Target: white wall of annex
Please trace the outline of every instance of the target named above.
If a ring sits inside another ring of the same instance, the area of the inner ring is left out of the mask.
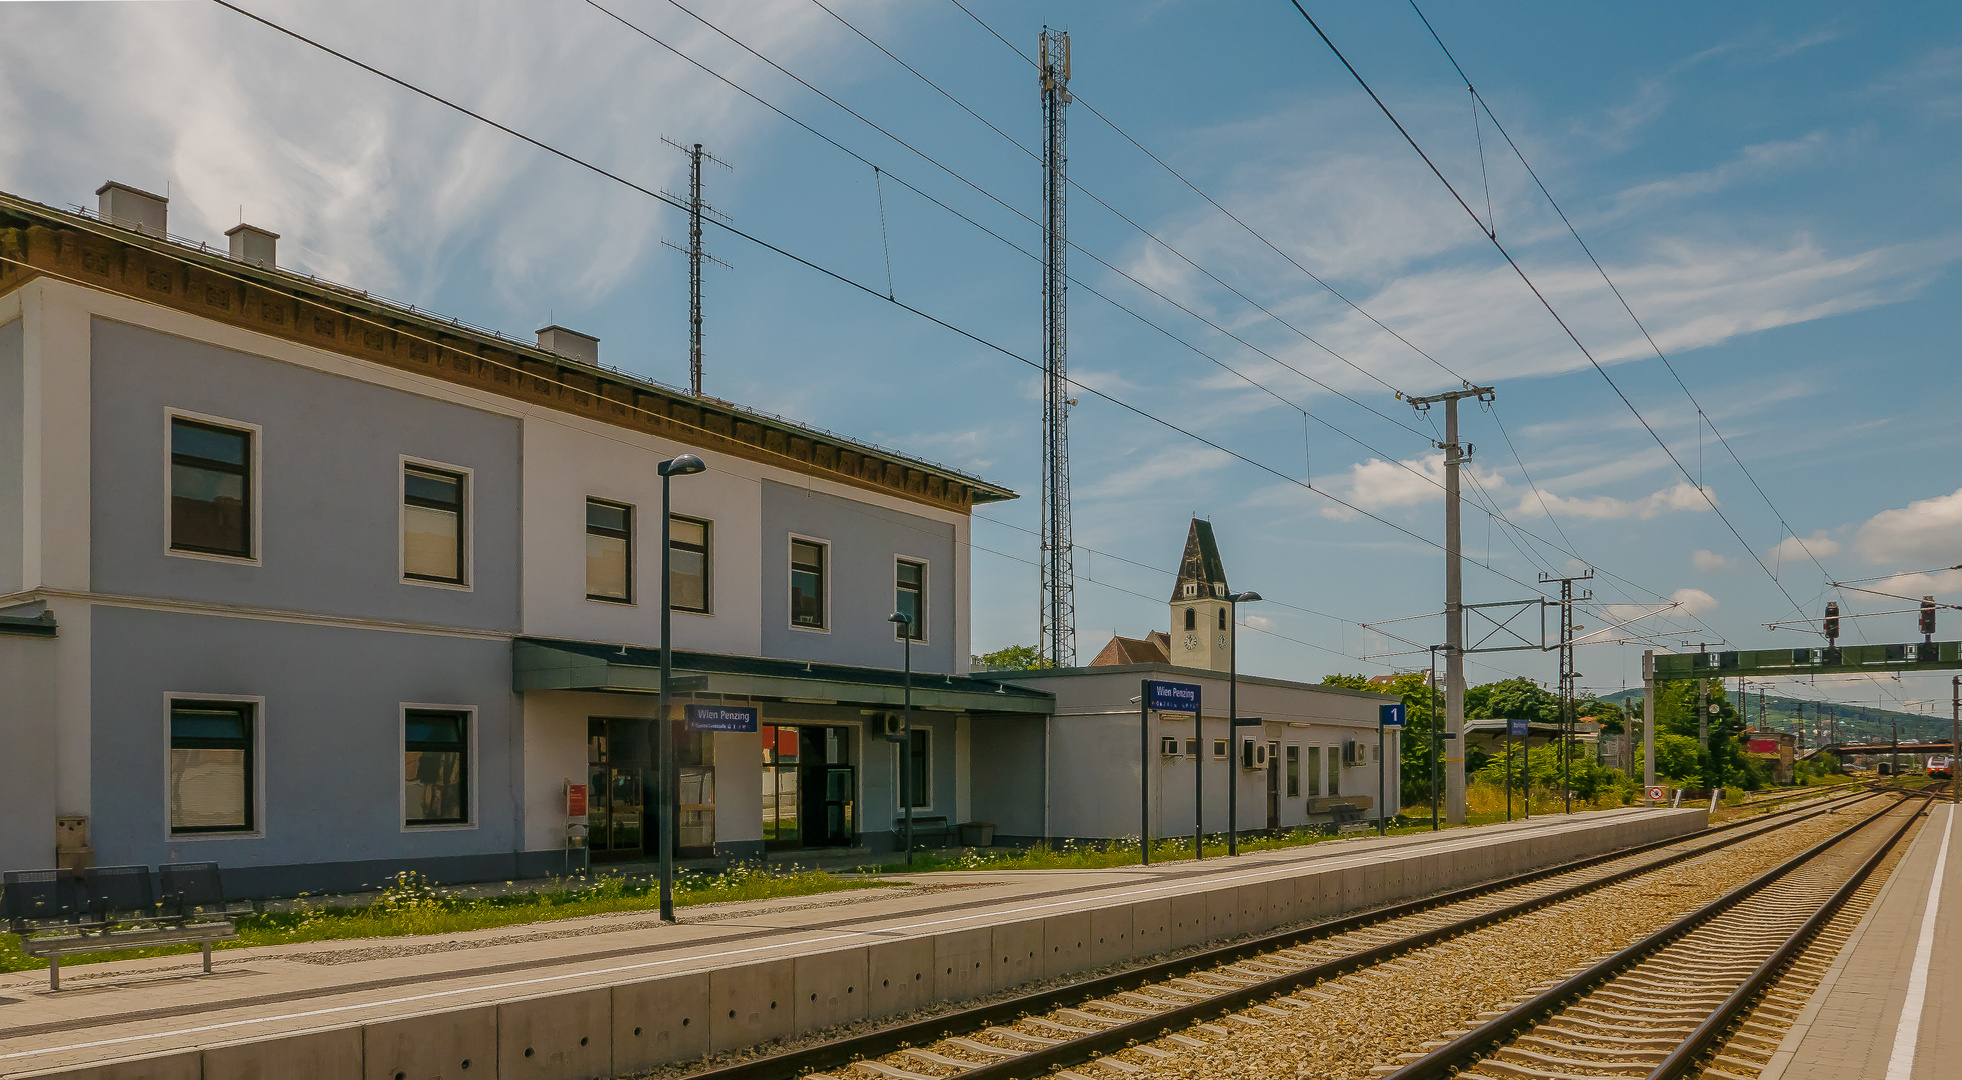
[[[555,417],[531,415],[524,426],[524,632],[529,635],[658,645],[660,488],[657,463],[678,453],[694,452],[703,457],[708,471],[673,480],[673,512],[711,521],[711,614],[675,612],[672,621],[675,648],[750,655],[761,654],[760,607],[761,484],[750,478],[754,465],[629,432],[586,430]],[[586,600],[585,551],[585,501],[590,496],[634,507],[633,604]]]

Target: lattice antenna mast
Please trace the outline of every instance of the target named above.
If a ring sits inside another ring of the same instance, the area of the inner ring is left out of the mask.
[[[733,168],[704,151],[702,144],[684,145],[663,136],[662,141],[688,155],[690,159],[690,189],[686,200],[690,213],[689,244],[685,247],[664,239],[663,244],[688,254],[690,267],[690,389],[695,397],[702,396],[703,350],[702,268],[705,260],[729,269],[729,264],[706,253],[703,246],[702,215],[707,212],[729,221],[728,217],[708,205],[702,198],[702,163],[708,161],[729,168]],[[681,197],[662,191],[663,195],[681,202]]]
[[[1041,588],[1041,649],[1055,667],[1075,667],[1073,553],[1067,424],[1067,410],[1073,405],[1067,376],[1066,233],[1067,144],[1066,107],[1071,99],[1067,86],[1070,75],[1070,36],[1045,29],[1039,37],[1039,65],[1045,135],[1043,147],[1044,187],[1043,321],[1044,339],[1044,450]]]

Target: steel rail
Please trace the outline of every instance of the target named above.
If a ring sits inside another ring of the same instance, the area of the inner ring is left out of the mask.
[[[1631,968],[1779,881],[1839,844],[1855,836],[1908,801],[1904,799],[1808,849],[1651,934],[1386,1075],[1381,1080],[1446,1080],[1505,1047],[1530,1025],[1550,1019]],[[1929,796],[1921,796],[1924,801],[1862,867],[1862,880],[1926,809]]]
[[[1879,792],[1858,791],[1827,799],[1825,804],[1715,826],[1698,833],[1648,843],[1224,946],[1168,961],[806,1047],[802,1049],[688,1075],[690,1080],[781,1080],[929,1044],[1032,1014],[1042,1013],[1343,934],[1664,848],[1737,832],[1686,851],[1543,894],[1339,958],[1043,1048],[960,1072],[959,1080],[996,1080],[1074,1063],[1264,999],[1375,964],[1401,954],[1600,889],[1879,797]]]

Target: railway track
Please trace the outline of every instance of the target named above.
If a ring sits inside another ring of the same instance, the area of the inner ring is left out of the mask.
[[[1797,810],[1720,827],[1687,839],[1667,841],[1191,955],[1183,958],[693,1075],[705,1080],[902,1080],[1002,1080],[1043,1075],[1061,1068],[1066,1080],[1121,1080],[1214,1039],[1318,1007],[1316,983],[1396,968],[1408,954],[1723,850],[1837,814],[1884,796],[1862,790]]]
[[[1484,1020],[1387,1073],[1386,1080],[1570,1080],[1575,1077],[1708,1078],[1712,1080],[1751,1080],[1758,1075],[1879,884],[1874,877],[1930,803],[1926,794],[1908,797],[1883,813],[1816,845],[1641,940]]]

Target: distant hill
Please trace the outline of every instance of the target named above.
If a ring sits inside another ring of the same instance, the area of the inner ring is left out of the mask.
[[[1883,742],[1894,737],[1894,724],[1898,722],[1900,739],[1947,739],[1951,732],[1951,720],[1947,715],[1938,717],[1863,706],[1810,701],[1769,694],[1763,696],[1762,724],[1760,720],[1759,694],[1753,690],[1746,695],[1742,713],[1751,725],[1795,732],[1801,723],[1813,731],[1824,732],[1835,727],[1842,742]],[[1642,699],[1642,690],[1634,689],[1600,696],[1599,700],[1616,702],[1626,710]]]

